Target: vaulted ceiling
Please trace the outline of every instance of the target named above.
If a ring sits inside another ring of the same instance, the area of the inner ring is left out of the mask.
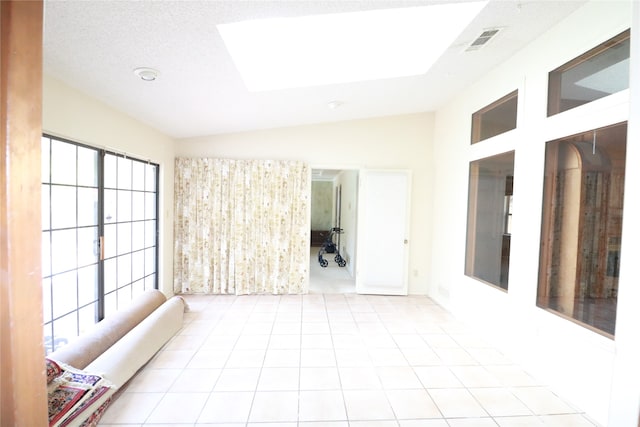
[[[448,2],[427,0],[352,0],[250,1],[228,0],[192,1],[47,1],[45,3],[44,72],[174,138],[180,138],[373,117],[432,111],[580,7],[585,1],[557,0],[491,0],[426,73],[414,76],[301,88],[253,92],[247,90],[216,27],[220,24],[273,17],[289,17],[430,5]],[[502,28],[495,39],[479,50],[467,51],[468,47],[486,28]],[[150,67],[159,71],[159,77],[153,82],[144,82],[132,72],[136,67]],[[339,101],[337,108],[328,108],[331,101]]]

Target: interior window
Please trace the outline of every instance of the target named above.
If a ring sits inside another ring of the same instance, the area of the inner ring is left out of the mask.
[[[472,115],[472,132],[471,143],[473,144],[511,130],[516,128],[517,120],[517,108],[518,92],[517,90],[490,104]]]
[[[466,259],[465,274],[503,289],[508,290],[509,264],[513,199],[514,151],[470,162]]]
[[[630,38],[630,31],[628,30],[554,70],[549,73],[548,104],[548,117],[556,114],[582,105],[628,88],[629,84]]]
[[[597,129],[547,143],[545,158],[544,198],[539,278],[537,304],[541,307],[547,309],[608,335],[613,335],[615,331],[621,232],[622,228],[627,125],[623,124]]]

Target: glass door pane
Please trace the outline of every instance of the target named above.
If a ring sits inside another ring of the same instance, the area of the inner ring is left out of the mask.
[[[153,164],[44,135],[42,139],[42,270],[44,334],[46,350],[48,354],[90,328],[103,317],[123,308],[130,303],[131,299],[146,289],[157,288],[157,188],[158,166]]]
[[[105,166],[110,168],[110,178],[105,180],[105,218],[105,246],[105,292],[106,302],[105,317],[129,304],[130,300],[142,290],[148,289],[147,283],[153,283],[152,287],[156,287],[155,260],[157,251],[155,236],[157,232],[155,220],[158,200],[156,191],[157,185],[157,166],[131,158],[126,158],[113,153],[105,153]],[[152,263],[146,261],[148,257],[154,258]],[[146,250],[151,251],[148,256]]]

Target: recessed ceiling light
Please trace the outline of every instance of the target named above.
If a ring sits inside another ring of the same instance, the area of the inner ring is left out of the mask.
[[[336,101],[332,101],[327,104],[328,108],[334,110],[340,107],[344,104],[342,101],[334,100]]]
[[[147,81],[155,81],[158,77],[159,73],[157,70],[150,68],[145,67],[142,67],[134,69],[134,74],[142,79],[142,80]]]
[[[486,0],[415,7],[317,15],[291,18],[264,19],[217,25],[217,27],[249,91],[259,91],[383,79],[424,74],[444,52],[482,9],[487,4]]]

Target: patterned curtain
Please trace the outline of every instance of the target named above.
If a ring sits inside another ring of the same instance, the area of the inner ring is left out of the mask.
[[[289,294],[302,293],[308,276],[309,250],[309,168],[306,163],[293,161],[237,160],[202,158],[177,158],[175,166],[175,213],[174,292],[179,293],[244,294]]]

